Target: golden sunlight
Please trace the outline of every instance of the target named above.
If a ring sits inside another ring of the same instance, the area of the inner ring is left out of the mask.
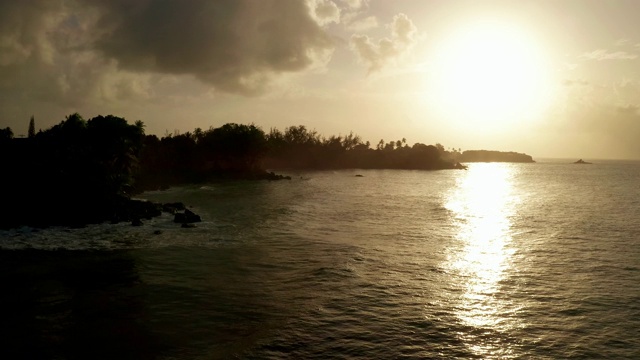
[[[537,116],[549,105],[552,94],[549,68],[545,60],[545,53],[532,36],[524,30],[513,24],[497,21],[486,20],[473,23],[468,23],[442,40],[436,48],[436,58],[430,83],[430,94],[438,112],[445,117],[475,128],[490,127],[500,127],[512,124],[519,125],[524,121],[529,121]]]
[[[511,322],[511,314],[519,310],[517,305],[500,299],[495,296],[499,291],[500,282],[511,267],[511,259],[515,251],[512,244],[510,215],[512,216],[519,200],[512,190],[513,184],[514,168],[507,164],[487,163],[479,163],[470,165],[469,170],[458,175],[456,190],[449,195],[446,207],[454,214],[455,224],[458,228],[457,235],[458,246],[452,248],[448,255],[447,268],[460,279],[457,285],[462,291],[462,295],[458,300],[456,315],[461,322],[471,327],[501,332],[518,325]],[[485,356],[496,351],[503,351],[509,349],[495,349],[492,345],[473,338],[466,339],[475,353]]]

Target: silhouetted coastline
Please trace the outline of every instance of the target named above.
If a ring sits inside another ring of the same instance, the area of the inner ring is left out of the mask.
[[[364,169],[417,169],[426,170],[459,169],[462,165],[453,160],[452,152],[446,152],[442,145],[428,145],[417,143],[410,147],[404,140],[385,142],[381,140],[374,149],[369,142],[364,142],[358,135],[334,136],[327,138],[303,126],[291,126],[282,131],[272,128],[268,134],[254,125],[226,124],[221,127],[207,130],[198,129],[182,134],[168,134],[161,138],[154,135],[145,136],[143,149],[140,155],[140,170],[136,178],[138,190],[162,189],[174,185],[236,179],[273,180],[290,179],[286,176],[278,175],[264,169],[285,170],[319,170],[355,168]]]
[[[198,129],[182,134],[167,134],[162,138],[144,133],[144,125],[140,120],[131,125],[124,119],[113,115],[99,116],[86,120],[76,113],[69,116],[62,122],[44,131],[35,132],[34,119],[30,120],[28,138],[14,138],[10,128],[0,130],[0,155],[5,171],[0,184],[4,193],[3,213],[0,217],[0,229],[25,225],[42,227],[54,225],[79,226],[92,223],[129,221],[134,225],[141,225],[141,219],[161,215],[162,205],[131,199],[132,195],[150,190],[161,190],[172,186],[219,181],[248,180],[283,180],[292,178],[265,169],[325,170],[330,169],[417,169],[421,170],[466,169],[460,162],[481,160],[468,157],[479,152],[464,152],[454,149],[447,151],[442,145],[408,144],[405,139],[386,142],[381,139],[374,148],[355,134],[325,137],[302,126],[291,126],[282,131],[273,128],[267,134],[258,126],[229,123],[218,128]],[[497,157],[503,161],[533,161],[529,155],[482,151],[481,156],[489,154],[493,162]]]
[[[457,159],[461,162],[503,162],[526,163],[531,163],[535,162],[531,156],[526,154],[514,152],[507,152],[483,150],[468,150],[463,152]]]

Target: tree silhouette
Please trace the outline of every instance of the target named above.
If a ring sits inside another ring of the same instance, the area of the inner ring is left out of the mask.
[[[33,138],[35,135],[35,125],[34,116],[32,115],[30,119],[28,131],[28,138]]]
[[[193,136],[196,143],[200,141],[201,141],[202,137],[203,137],[204,133],[202,129],[198,127],[199,128],[194,129]]]
[[[259,128],[254,125],[245,125],[230,123],[222,126],[222,127],[207,131],[202,137],[201,144],[207,153],[208,158],[212,163],[215,170],[219,170],[237,172],[248,172],[260,169],[260,159],[265,153],[267,149],[265,133]]]
[[[95,117],[87,122],[87,137],[90,144],[91,161],[96,167],[98,178],[104,181],[105,191],[114,194],[126,194],[132,185],[133,180],[132,175],[137,165],[137,158],[141,148],[144,134],[144,122],[137,120],[134,125],[129,125],[124,118],[109,115]]]
[[[441,152],[445,147],[420,144],[409,147],[404,139],[386,143],[382,138],[373,150],[371,142],[363,142],[358,135],[353,134],[324,137],[304,126],[290,126],[283,132],[272,128],[268,134],[256,126],[230,123],[203,131],[199,128],[181,135],[177,132],[167,134],[161,139],[153,135],[145,136],[144,123],[140,120],[131,125],[123,118],[111,115],[99,116],[86,120],[76,112],[57,125],[35,134],[35,119],[31,116],[29,128],[30,141],[14,140],[11,128],[0,129],[0,161],[7,170],[0,179],[1,188],[10,189],[4,200],[5,206],[16,210],[6,219],[0,218],[0,228],[3,224],[82,224],[120,218],[118,210],[132,194],[135,179],[137,183],[136,191],[161,188],[172,185],[233,178],[252,179],[275,179],[282,178],[264,169],[339,169],[350,168],[373,169],[436,169],[455,168],[450,159],[443,159],[449,152]]]
[[[7,141],[12,139],[14,135],[12,129],[9,127],[7,127],[3,129],[0,129],[0,141]]]

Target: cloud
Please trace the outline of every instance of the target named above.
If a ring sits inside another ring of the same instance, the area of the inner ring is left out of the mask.
[[[270,84],[282,74],[300,72],[316,66],[329,58],[334,46],[332,38],[322,29],[322,23],[339,20],[339,8],[330,0],[219,0],[215,1],[201,0],[182,1],[178,0],[31,0],[28,4],[11,0],[0,0],[0,116],[6,111],[5,106],[24,106],[25,102],[44,101],[71,106],[97,100],[111,101],[144,98],[152,95],[152,83],[162,76],[191,76],[220,91],[246,95],[261,94],[268,90]]]
[[[350,8],[355,9],[360,9],[366,7],[368,4],[368,0],[343,0],[343,2],[347,4]]]
[[[361,32],[369,30],[378,27],[378,19],[374,16],[370,16],[365,18],[352,21],[347,27],[348,30],[356,32]]]
[[[636,105],[616,105],[600,102],[571,100],[562,108],[562,112],[550,118],[548,123],[544,124],[544,134],[540,141],[548,152],[548,156],[555,156],[552,154],[567,154],[567,156],[598,158],[640,159],[640,144],[637,140],[637,136],[640,132],[640,108]]]
[[[615,43],[615,47],[616,46],[620,47],[628,45],[630,42],[630,40],[625,38],[620,38],[622,39],[618,39]]]
[[[580,79],[573,80],[569,79],[567,79],[563,81],[563,85],[568,86],[586,86],[590,84],[588,81]]]
[[[380,70],[392,63],[409,52],[417,41],[417,29],[411,20],[404,14],[400,13],[394,17],[392,22],[389,26],[391,33],[391,37],[387,37],[380,39],[377,43],[366,35],[354,34],[351,38],[350,44],[352,51],[356,53],[359,62],[368,68],[369,74]]]
[[[110,61],[102,59],[83,47],[89,36],[84,22],[77,21],[65,8],[62,1],[33,0],[26,7],[23,3],[6,0],[0,0],[0,106],[3,116],[7,108],[12,107],[26,106],[25,103],[48,102],[70,105],[94,95],[94,89],[100,86],[104,75],[112,73],[113,65]],[[82,19],[88,22],[92,15],[88,14]]]
[[[369,0],[342,0],[341,21],[342,23],[347,25],[345,28],[350,31],[358,32],[365,31],[371,28],[371,22],[375,21],[377,27],[377,19],[373,16],[371,16],[361,20],[356,20],[357,18],[362,16],[368,10],[369,4]],[[362,21],[364,22],[360,24],[361,28],[353,27],[350,25]]]
[[[615,107],[615,111],[622,114],[631,115],[636,115],[640,114],[640,106],[636,105],[628,104],[624,105],[619,105]]]
[[[309,4],[312,9],[312,13],[316,21],[321,25],[325,25],[331,23],[340,23],[340,8],[333,1],[327,0],[310,0]]]
[[[6,68],[32,59],[46,63],[52,63],[52,52],[51,45],[46,36],[46,31],[51,29],[54,16],[56,15],[55,8],[44,1],[33,1],[27,7],[16,2],[4,0],[0,2],[0,67]]]
[[[308,4],[302,0],[217,0],[167,1],[157,0],[135,1],[124,0],[104,2],[87,0],[96,4],[102,11],[100,22],[107,30],[96,43],[97,49],[107,57],[115,59],[122,68],[138,71],[150,71],[159,73],[191,75],[224,91],[250,95],[263,92],[273,76],[279,73],[300,71],[309,67],[326,52],[332,50],[333,45],[329,37],[312,17]],[[324,21],[332,21],[332,11],[336,11],[331,1],[314,1],[313,13]]]
[[[552,110],[548,119],[540,125],[543,132],[543,137],[540,141],[548,148],[549,155],[558,154],[565,154],[579,157],[602,158],[617,158],[640,159],[640,144],[637,140],[640,129],[640,103],[638,103],[638,88],[628,81],[599,88],[592,85],[586,92],[581,91],[568,93],[560,103]],[[624,91],[614,90],[624,86]]]
[[[609,51],[603,49],[599,49],[591,52],[588,52],[581,55],[578,57],[583,59],[600,61],[607,60],[630,60],[638,58],[638,55],[629,53],[624,51],[609,52]]]

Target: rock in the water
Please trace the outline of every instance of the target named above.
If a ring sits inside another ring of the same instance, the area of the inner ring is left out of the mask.
[[[176,203],[166,203],[162,205],[162,211],[174,214],[179,211],[185,210],[185,206],[183,203],[179,202],[174,202]]]
[[[131,225],[134,226],[142,226],[143,224],[143,222],[139,219],[135,218],[137,219],[132,220]]]
[[[266,174],[265,172],[264,178],[270,181],[279,180],[291,180],[291,177],[289,176],[285,176],[277,174],[276,174],[273,172],[267,172]]]
[[[189,209],[185,209],[183,213],[177,212],[175,213],[174,218],[174,222],[177,223],[187,223],[202,222],[201,217],[190,210]]]
[[[187,218],[188,221],[186,222],[201,222],[201,217],[190,210],[189,209],[185,209],[185,214]]]
[[[127,203],[124,213],[129,213],[129,217],[133,219],[139,219],[144,218],[149,219],[158,216],[162,213],[159,205],[149,201],[129,200]]]

